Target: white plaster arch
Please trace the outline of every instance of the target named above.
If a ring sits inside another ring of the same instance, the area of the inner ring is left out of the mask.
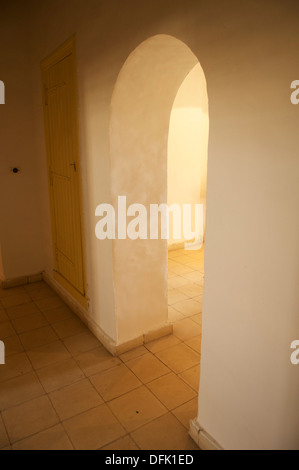
[[[199,63],[198,59],[186,44],[171,36],[161,34],[148,39],[138,46],[130,55],[121,70],[114,89],[111,105],[110,140],[111,174],[111,190],[112,202],[116,208],[118,196],[127,196],[127,204],[140,203],[146,205],[167,203],[167,159],[169,126],[172,107],[179,88],[190,71]],[[143,336],[149,332],[158,331],[168,326],[167,277],[167,241],[161,240],[117,240],[113,242],[115,304],[118,345],[138,339],[141,343]]]

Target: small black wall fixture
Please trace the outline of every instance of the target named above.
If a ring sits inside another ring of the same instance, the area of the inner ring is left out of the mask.
[[[11,169],[11,172],[14,174],[19,174],[21,171],[19,168],[15,167]]]

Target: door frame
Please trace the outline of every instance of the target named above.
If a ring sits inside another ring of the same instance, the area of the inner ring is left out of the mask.
[[[85,308],[89,307],[86,294],[87,289],[86,278],[86,267],[85,236],[83,212],[83,199],[82,188],[80,148],[79,129],[78,104],[78,92],[77,71],[76,66],[77,62],[76,47],[76,35],[74,34],[52,53],[45,58],[41,63],[42,97],[43,101],[44,121],[44,127],[46,148],[47,160],[48,182],[48,188],[50,200],[51,225],[53,245],[54,274],[54,279],[75,299]],[[46,96],[46,90],[44,84],[45,80],[44,75],[47,70],[56,64],[60,62],[70,55],[73,55],[72,67],[72,71],[74,82],[74,92],[75,106],[77,111],[75,115],[77,143],[76,141],[77,155],[76,169],[77,177],[77,187],[79,202],[81,239],[82,249],[82,264],[83,274],[84,294],[82,294],[74,287],[59,273],[56,258],[56,251],[54,242],[55,238],[54,209],[54,204],[51,189],[51,168],[49,150],[49,138],[45,116]]]

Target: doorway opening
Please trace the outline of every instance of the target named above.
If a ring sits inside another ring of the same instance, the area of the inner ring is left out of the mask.
[[[174,335],[198,354],[201,355],[202,323],[202,311],[204,280],[204,244],[206,201],[206,191],[209,125],[208,102],[206,79],[201,65],[197,63],[188,74],[182,83],[175,98],[171,113],[169,132],[168,151],[168,205],[203,204],[203,234],[195,240],[184,239],[176,240],[170,236],[168,247],[168,319],[174,326]],[[194,379],[199,384],[200,366],[194,370]],[[195,224],[193,212],[192,217],[193,228]]]

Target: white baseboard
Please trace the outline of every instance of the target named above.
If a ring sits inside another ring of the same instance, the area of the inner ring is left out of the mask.
[[[195,419],[190,421],[190,429],[189,434],[190,436],[198,446],[201,450],[206,450],[210,451],[223,450],[223,448],[217,443],[215,439],[214,439],[198,424],[197,419]]]
[[[118,356],[136,348],[147,344],[151,342],[168,336],[173,333],[173,325],[169,323],[164,325],[142,335],[137,338],[127,342],[121,344],[116,346],[115,349],[114,355]]]
[[[173,324],[166,324],[152,331],[143,334],[127,342],[118,344],[101,329],[98,324],[95,323],[88,310],[87,310],[77,301],[54,279],[44,272],[43,277],[44,281],[60,296],[69,307],[82,321],[94,335],[113,356],[118,356],[157,339],[173,334]]]

